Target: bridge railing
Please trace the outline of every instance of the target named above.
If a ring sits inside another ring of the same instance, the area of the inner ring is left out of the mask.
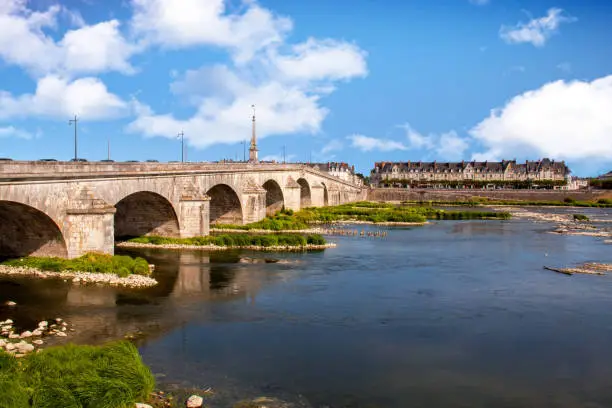
[[[302,171],[335,181],[353,188],[359,187],[349,182],[304,164],[278,163],[220,163],[204,162],[182,163],[134,162],[56,162],[34,161],[0,161],[0,182],[9,182],[43,180],[55,180],[101,178],[152,175],[176,175],[208,173],[249,172],[268,171],[272,172],[293,171]]]

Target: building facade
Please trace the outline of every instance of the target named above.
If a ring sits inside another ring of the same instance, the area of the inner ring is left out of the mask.
[[[343,162],[329,162],[325,163],[304,163],[317,170],[328,173],[329,175],[334,176],[342,180],[358,185],[363,185],[363,180],[360,176],[355,173],[355,167]]]
[[[450,162],[377,162],[371,172],[371,184],[375,186],[397,185],[415,187],[449,188],[490,187],[502,186],[519,188],[528,186],[553,187],[557,188],[566,184],[570,171],[563,161],[556,161],[545,158],[541,160],[518,163],[514,160],[510,161],[492,162],[487,161],[481,162],[474,161]]]

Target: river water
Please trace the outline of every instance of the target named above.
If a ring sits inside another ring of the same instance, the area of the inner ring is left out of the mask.
[[[543,266],[565,267],[588,261],[612,263],[612,246],[599,238],[550,234],[553,225],[522,220],[503,221],[441,221],[424,227],[389,229],[386,238],[331,237],[338,247],[317,253],[206,252],[142,250],[121,252],[143,256],[156,265],[157,287],[137,292],[95,287],[72,286],[62,282],[0,279],[0,301],[13,300],[19,304],[15,309],[0,308],[0,319],[10,317],[25,330],[41,319],[61,316],[73,324],[72,342],[99,343],[136,332],[143,357],[158,377],[158,383],[165,389],[213,388],[210,407],[227,407],[241,398],[265,395],[281,398],[300,407],[568,407],[612,407],[612,276],[566,276],[543,270]],[[612,218],[603,210],[584,210],[595,218]]]

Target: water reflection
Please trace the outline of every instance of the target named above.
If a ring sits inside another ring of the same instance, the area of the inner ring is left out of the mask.
[[[75,329],[71,339],[76,342],[90,343],[123,336],[127,333],[138,332],[155,337],[171,331],[185,321],[204,321],[207,317],[205,304],[241,300],[249,304],[254,304],[258,293],[264,285],[271,284],[283,275],[283,267],[279,264],[275,271],[270,271],[264,255],[231,251],[217,252],[187,251],[183,252],[150,250],[142,251],[125,250],[117,252],[138,256],[143,256],[156,266],[154,276],[160,283],[155,287],[139,290],[129,290],[99,286],[89,286],[73,285],[59,280],[37,281],[26,279],[0,279],[0,301],[13,300],[19,304],[15,309],[0,308],[0,320],[12,317],[19,329],[29,329],[40,320],[61,317],[71,322]]]

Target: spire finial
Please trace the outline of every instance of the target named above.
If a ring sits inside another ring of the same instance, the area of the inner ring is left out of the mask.
[[[255,104],[251,105],[253,111],[252,122],[252,135],[250,147],[249,152],[249,161],[257,163],[258,161],[258,154],[256,135],[256,115]]]

